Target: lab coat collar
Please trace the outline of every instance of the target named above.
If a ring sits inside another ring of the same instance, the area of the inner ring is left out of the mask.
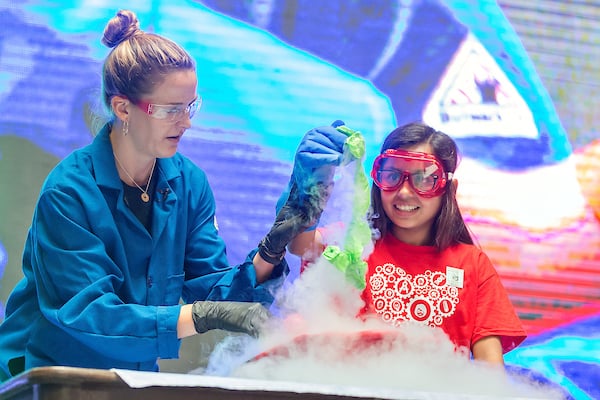
[[[110,141],[110,124],[106,124],[97,134],[92,144],[91,156],[97,183],[100,186],[108,187],[112,189],[121,190],[122,186],[114,160],[112,145]],[[172,158],[157,159],[157,166],[161,171],[166,180],[169,181],[178,177],[181,175]]]

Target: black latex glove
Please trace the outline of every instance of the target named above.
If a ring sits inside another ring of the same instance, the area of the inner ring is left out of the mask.
[[[246,302],[216,301],[197,301],[193,303],[192,312],[192,317],[196,331],[202,333],[215,329],[220,329],[228,331],[245,333],[254,337],[258,337],[261,328],[270,317],[269,311],[260,303]]]
[[[260,256],[266,261],[277,266],[281,261],[285,254],[286,247],[291,240],[311,226],[313,226],[320,217],[330,192],[330,186],[326,184],[318,184],[312,187],[309,193],[304,193],[300,201],[299,192],[296,185],[293,183],[289,195],[286,201],[277,214],[275,221],[267,235],[261,241],[258,247]]]

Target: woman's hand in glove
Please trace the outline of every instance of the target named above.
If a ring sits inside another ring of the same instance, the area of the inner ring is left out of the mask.
[[[335,169],[342,162],[343,156],[344,144],[348,136],[335,128],[344,124],[340,121],[336,121],[330,126],[325,126],[312,129],[305,134],[296,152],[293,170],[288,189],[283,193],[278,202],[276,219],[269,232],[261,241],[258,246],[260,255],[263,260],[274,265],[279,265],[285,254],[286,246],[299,234],[310,228],[316,226],[329,197]]]
[[[298,147],[295,155],[292,176],[292,183],[296,184],[301,196],[305,193],[310,192],[313,186],[317,184],[328,186],[333,173],[329,171],[341,164],[343,157],[344,144],[348,136],[335,128],[344,124],[340,121],[336,121],[330,126],[323,126],[312,129],[305,134]]]
[[[258,246],[259,253],[263,260],[274,265],[278,265],[284,257],[287,244],[298,235],[314,224],[320,217],[328,195],[326,187],[319,191],[318,186],[309,194],[305,194],[304,199],[300,199],[296,185],[292,184],[291,191],[286,201],[279,211],[273,224],[270,230],[267,234],[261,241]]]
[[[195,301],[192,307],[192,318],[196,332],[203,333],[215,329],[219,329],[228,331],[245,333],[254,337],[258,337],[262,328],[271,315],[267,309],[260,303],[246,302],[216,301]]]

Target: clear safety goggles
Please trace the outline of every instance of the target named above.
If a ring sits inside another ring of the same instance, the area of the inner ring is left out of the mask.
[[[165,105],[157,104],[141,101],[135,103],[140,109],[150,116],[156,119],[169,121],[170,122],[180,121],[186,115],[191,119],[202,104],[202,98],[199,97],[187,106],[181,105]]]
[[[453,174],[445,172],[441,163],[434,155],[420,152],[413,152],[400,149],[396,150],[392,149],[388,149],[381,154],[375,159],[371,173],[374,182],[382,191],[393,191],[399,189],[407,179],[411,188],[420,196],[429,198],[438,196],[444,192],[444,188],[451,179]]]

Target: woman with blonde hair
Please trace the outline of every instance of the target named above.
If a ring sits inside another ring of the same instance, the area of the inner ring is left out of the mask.
[[[103,100],[113,118],[99,130],[92,143],[71,153],[52,170],[41,189],[23,254],[23,278],[10,295],[6,309],[6,318],[0,326],[0,379],[6,379],[32,367],[55,365],[108,369],[115,368],[150,371],[158,370],[157,359],[178,358],[181,338],[212,329],[223,329],[257,336],[269,314],[266,308],[273,299],[262,283],[282,276],[287,267],[284,257],[286,245],[294,236],[312,224],[320,210],[310,210],[291,197],[268,233],[242,264],[232,267],[228,264],[224,242],[218,234],[215,222],[215,200],[205,173],[176,149],[203,99],[198,95],[195,61],[181,46],[162,36],[142,31],[134,12],[121,10],[106,25],[102,42],[112,48],[103,65]]]

